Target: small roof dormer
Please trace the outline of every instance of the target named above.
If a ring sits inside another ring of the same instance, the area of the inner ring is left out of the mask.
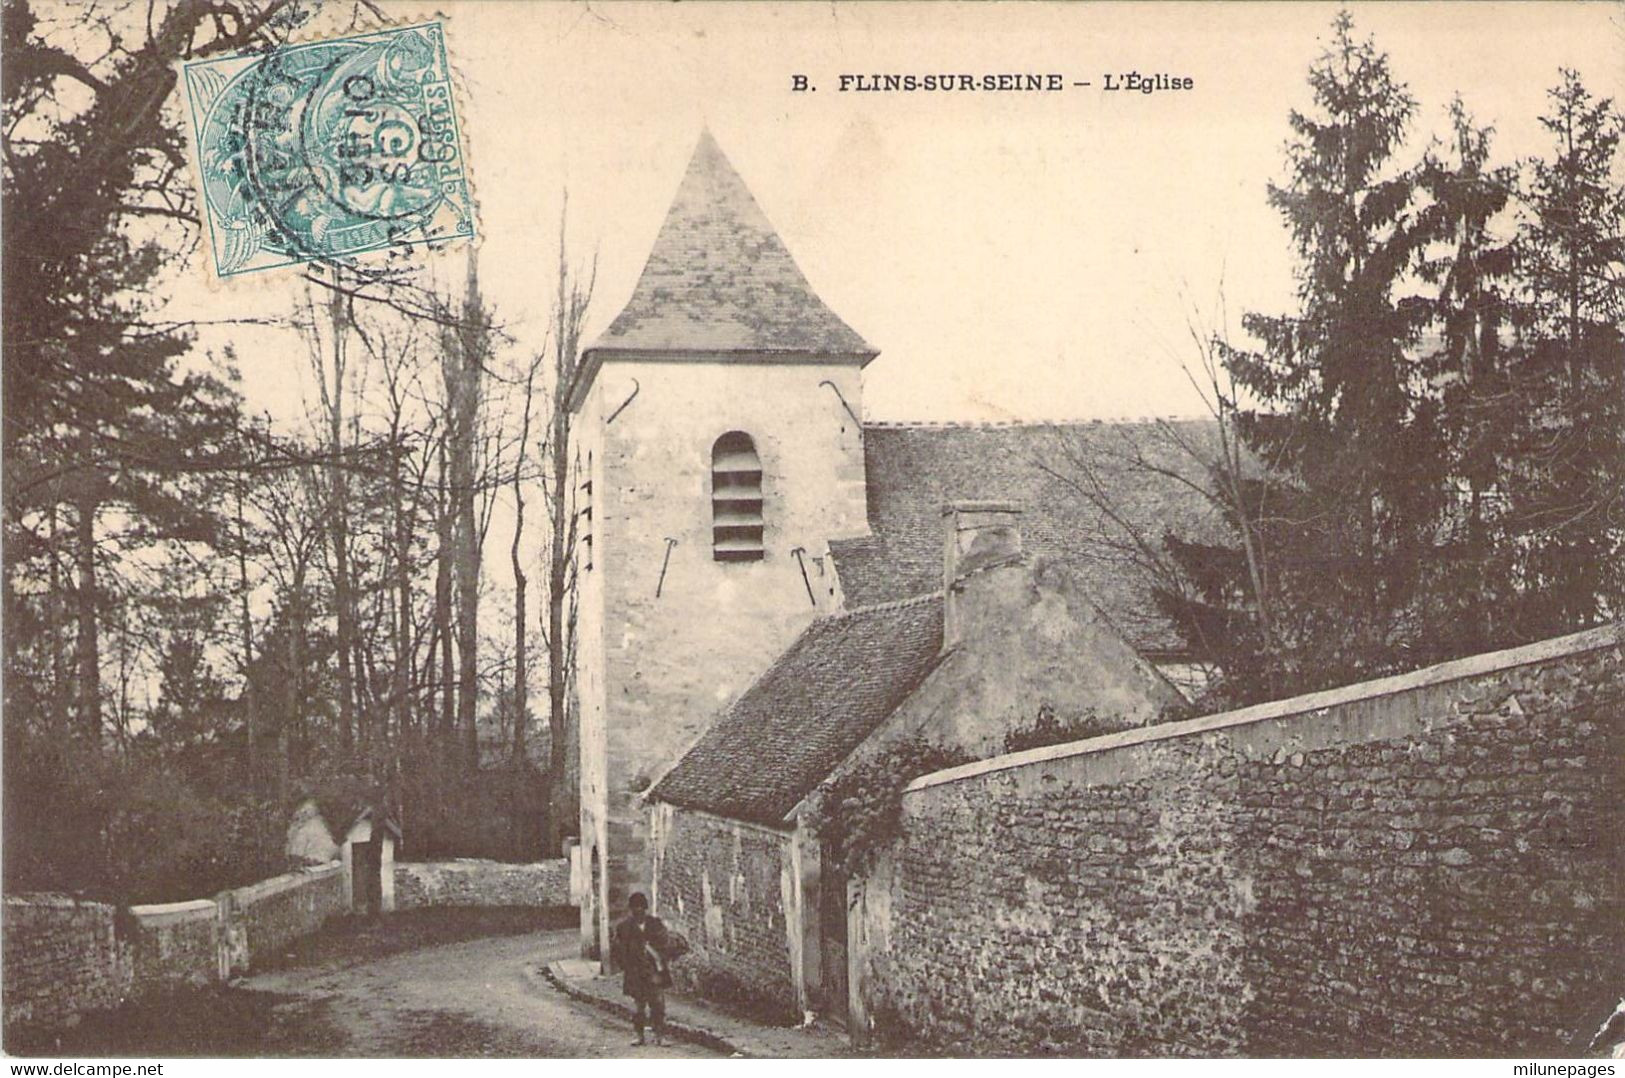
[[[586,349],[571,394],[572,407],[578,405],[605,359],[781,360],[786,362],[847,360],[864,366],[879,353],[818,298],[768,219],[709,131],[703,131],[631,298],[606,331]]]

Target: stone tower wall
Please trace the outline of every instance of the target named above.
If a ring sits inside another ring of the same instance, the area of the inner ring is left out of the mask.
[[[605,365],[582,412],[596,428],[578,439],[583,452],[591,446],[594,472],[593,568],[583,581],[580,654],[583,730],[583,842],[596,841],[603,860],[600,924],[621,909],[626,892],[649,886],[645,809],[639,795],[700,736],[709,721],[771,663],[813,618],[828,594],[827,540],[866,533],[862,428],[846,406],[861,415],[861,375],[853,364],[789,362],[773,358],[752,362],[720,357],[716,361],[612,362]],[[756,562],[722,562],[713,558],[710,455],[717,438],[735,429],[751,435],[763,469],[764,558]],[[630,396],[632,401],[607,425],[604,420]]]

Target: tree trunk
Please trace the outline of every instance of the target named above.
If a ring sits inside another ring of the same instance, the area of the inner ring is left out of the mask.
[[[479,770],[479,756],[477,723],[480,538],[476,510],[474,451],[480,395],[480,375],[484,357],[484,318],[478,290],[476,264],[471,253],[462,319],[451,380],[454,390],[451,401],[453,415],[451,457],[453,494],[455,509],[455,579],[457,599],[458,660],[458,726],[464,738],[464,752],[470,773]]]
[[[1563,159],[1566,182],[1564,196],[1567,203],[1571,230],[1563,246],[1567,257],[1566,290],[1567,308],[1566,312],[1567,352],[1570,399],[1569,415],[1577,431],[1583,422],[1581,354],[1580,343],[1580,293],[1583,275],[1578,252],[1578,237],[1573,233],[1578,223],[1579,197],[1577,191],[1573,121],[1570,114],[1565,127],[1566,153]]]
[[[524,398],[520,436],[516,452],[512,484],[515,507],[515,521],[510,557],[514,581],[514,679],[513,702],[515,717],[512,745],[512,759],[516,768],[522,766],[526,759],[529,718],[528,713],[527,589],[528,579],[523,568],[521,550],[525,528],[524,472],[530,432],[535,371],[540,360],[539,356],[531,360],[523,390]]]
[[[391,457],[391,478],[394,524],[396,610],[394,632],[394,668],[392,680],[390,711],[393,717],[394,758],[398,759],[400,745],[410,727],[413,656],[410,559],[411,547],[410,515],[407,510],[405,489],[401,472],[401,447],[397,436]]]
[[[551,521],[548,600],[549,720],[549,803],[550,855],[559,850],[564,836],[574,831],[577,821],[567,818],[574,800],[570,795],[568,776],[569,736],[567,706],[567,609],[569,574],[571,514],[569,454],[569,418],[563,386],[555,390],[551,437],[551,459],[553,512]]]
[[[516,767],[525,763],[527,747],[528,706],[527,649],[526,630],[527,616],[527,578],[522,569],[519,551],[519,543],[523,527],[523,502],[521,498],[517,500],[518,513],[514,542],[511,549],[511,558],[515,582],[514,677],[513,697],[514,723],[512,746],[512,758]]]
[[[77,576],[78,680],[79,725],[82,733],[94,745],[99,745],[101,736],[100,667],[97,597],[95,522],[99,509],[99,481],[94,469],[87,469],[79,495],[77,507],[75,556]],[[83,441],[89,442],[88,431]]]
[[[68,671],[66,654],[63,644],[63,611],[64,593],[58,554],[60,547],[60,536],[57,505],[53,502],[48,511],[48,520],[51,552],[50,563],[50,591],[46,605],[48,631],[50,638],[52,677],[50,712],[53,737],[64,737],[69,729],[68,714],[71,678]],[[16,648],[19,637],[18,633],[6,633],[7,650]],[[6,578],[9,597],[14,604],[15,597],[12,591],[12,574],[7,571]]]
[[[456,574],[458,649],[458,697],[457,722],[464,740],[464,755],[471,772],[479,767],[477,720],[478,689],[479,539],[475,516],[471,468],[461,466],[458,470],[464,480],[458,497]]]
[[[246,565],[246,528],[243,493],[244,477],[238,476],[235,485],[237,520],[237,544],[236,557],[239,576],[242,665],[246,711],[246,754],[247,788],[251,799],[257,797],[258,769],[257,765],[258,701],[251,669],[253,654],[252,624],[250,614],[248,575]]]
[[[296,569],[293,577],[292,598],[293,606],[289,637],[290,679],[290,706],[284,720],[284,746],[292,745],[284,751],[281,781],[286,793],[291,759],[297,754],[298,771],[302,774],[308,770],[308,734],[304,725],[305,658],[306,650],[305,566],[301,564]]]
[[[454,757],[453,735],[456,711],[454,647],[452,625],[452,570],[453,548],[451,495],[446,480],[447,451],[443,438],[440,447],[440,465],[442,494],[437,523],[438,544],[435,601],[435,620],[440,646],[440,688],[441,702],[435,740],[440,772],[444,774]]]
[[[298,706],[298,698],[292,694],[298,684],[297,677],[290,678],[290,707],[280,718],[277,727],[277,779],[276,796],[278,807],[285,809],[289,807],[291,770],[290,762],[291,744],[291,730],[295,711]],[[293,646],[290,639],[290,651]]]
[[[341,758],[346,767],[353,763],[355,748],[355,700],[352,658],[354,643],[354,612],[349,560],[348,503],[347,476],[341,459],[343,446],[346,320],[343,295],[335,286],[329,302],[333,340],[333,381],[331,397],[327,402],[331,463],[329,467],[329,511],[331,519],[330,538],[334,562],[333,584],[336,621],[336,647],[338,662]]]

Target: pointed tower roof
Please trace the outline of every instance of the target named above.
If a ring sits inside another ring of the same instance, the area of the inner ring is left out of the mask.
[[[577,392],[584,390],[602,359],[611,355],[694,354],[697,359],[738,353],[754,357],[848,357],[865,363],[878,353],[817,296],[762,210],[707,129],[703,132],[630,300],[603,335],[587,349]]]

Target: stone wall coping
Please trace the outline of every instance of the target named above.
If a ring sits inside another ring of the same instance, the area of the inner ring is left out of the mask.
[[[1625,644],[1625,621],[1508,649],[1475,655],[1400,674],[1193,719],[1135,728],[1103,736],[1006,754],[920,776],[904,787],[906,793],[1006,770],[1266,721],[1316,713],[1335,707],[1602,649]]]
[[[418,868],[441,870],[455,869],[472,870],[480,869],[545,870],[568,867],[568,858],[558,858],[532,862],[509,862],[478,858],[456,858],[451,860],[437,861],[395,861],[396,868],[409,870]]]
[[[153,926],[195,920],[215,919],[218,909],[216,902],[210,898],[169,903],[137,905],[129,908],[130,913],[145,924]]]
[[[4,896],[7,906],[17,906],[68,909],[73,908],[96,909],[100,908],[113,909],[111,905],[56,892],[28,892]]]
[[[342,871],[342,862],[335,860],[243,886],[229,891],[238,904],[253,902],[287,890],[306,882],[328,878]],[[4,896],[7,905],[59,908],[115,908],[111,905],[56,892],[26,892]],[[140,919],[150,919],[187,914],[205,910],[216,911],[216,899],[196,899],[170,903],[144,904],[129,907],[130,913]]]
[[[1150,425],[1164,422],[1177,423],[1212,423],[1212,417],[1207,414],[1189,414],[1075,417],[1040,420],[889,420],[864,418],[863,428],[899,430],[1046,428],[1068,428],[1088,426]]]
[[[338,861],[331,861],[243,886],[231,891],[234,901],[240,905],[248,905],[295,888],[312,881],[327,878],[341,871],[343,865]]]

